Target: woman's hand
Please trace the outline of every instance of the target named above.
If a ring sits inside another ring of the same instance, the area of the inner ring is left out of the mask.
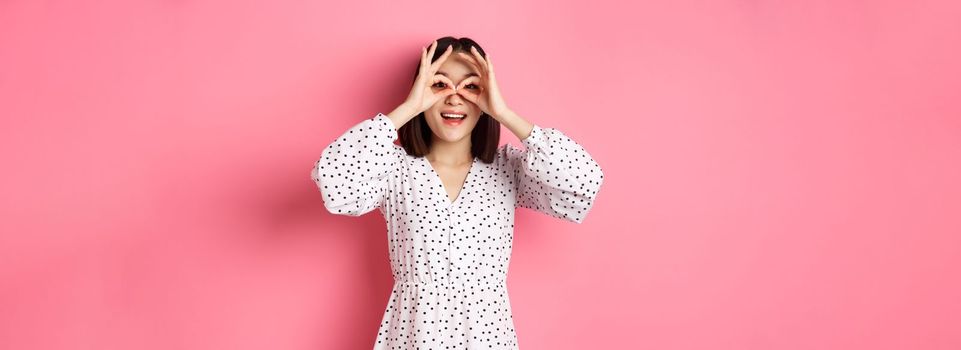
[[[449,56],[452,51],[452,47],[448,46],[444,53],[435,62],[431,63],[430,58],[434,55],[437,43],[436,39],[430,46],[429,50],[426,48],[422,48],[422,52],[419,71],[409,95],[404,104],[416,115],[428,109],[441,99],[456,93],[453,82],[445,76],[436,74],[443,63]],[[445,83],[445,87],[437,91],[434,91],[434,85],[439,82]]]
[[[457,86],[455,93],[459,94],[469,101],[475,104],[484,112],[492,117],[496,120],[501,121],[501,117],[510,112],[510,111],[502,97],[496,82],[493,65],[489,55],[485,58],[478,52],[474,46],[471,46],[471,54],[467,54],[462,52],[458,52],[465,60],[472,63],[480,72],[480,77],[471,77],[464,80]],[[479,88],[471,89],[465,87],[471,84],[479,85]]]

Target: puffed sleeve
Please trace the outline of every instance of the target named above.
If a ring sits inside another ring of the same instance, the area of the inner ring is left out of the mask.
[[[311,177],[321,192],[325,207],[332,214],[360,216],[382,206],[387,196],[389,177],[396,169],[403,156],[403,148],[393,143],[398,137],[392,121],[385,114],[379,113],[376,116],[366,119],[351,127],[325,148],[311,171]]]
[[[530,135],[521,141],[526,149],[520,149],[509,144],[503,147],[501,156],[506,158],[513,172],[516,199],[514,207],[525,207],[558,218],[577,223],[582,223],[592,206],[603,181],[603,172],[599,165],[582,146],[557,129],[534,126]]]

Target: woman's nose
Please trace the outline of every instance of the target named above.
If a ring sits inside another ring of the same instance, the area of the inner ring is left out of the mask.
[[[447,102],[450,104],[459,104],[463,102],[462,97],[457,93],[456,93],[449,95],[447,98]]]

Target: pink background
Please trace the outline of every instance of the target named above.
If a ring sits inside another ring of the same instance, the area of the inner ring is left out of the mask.
[[[519,209],[509,287],[521,349],[961,349],[961,53],[961,5],[956,1],[675,1],[634,5],[615,1],[569,4],[504,1],[446,2],[198,1],[46,1],[0,0],[0,217],[0,349],[370,349],[392,285],[383,218],[376,212],[355,219],[328,214],[308,173],[321,150],[346,128],[379,112],[388,112],[405,98],[420,47],[443,35],[471,36],[492,54],[506,101],[517,113],[542,126],[559,128],[585,146],[605,169],[605,183],[587,220],[580,226]],[[505,127],[503,142],[520,143]]]

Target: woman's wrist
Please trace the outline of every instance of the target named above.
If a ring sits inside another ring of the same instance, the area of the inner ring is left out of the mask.
[[[507,110],[498,115],[496,119],[518,137],[519,140],[524,140],[529,136],[534,124],[514,112],[510,110]]]
[[[387,114],[387,117],[393,121],[395,125],[395,129],[399,129],[404,124],[415,116],[414,110],[409,104],[405,102],[395,108],[394,110]]]

